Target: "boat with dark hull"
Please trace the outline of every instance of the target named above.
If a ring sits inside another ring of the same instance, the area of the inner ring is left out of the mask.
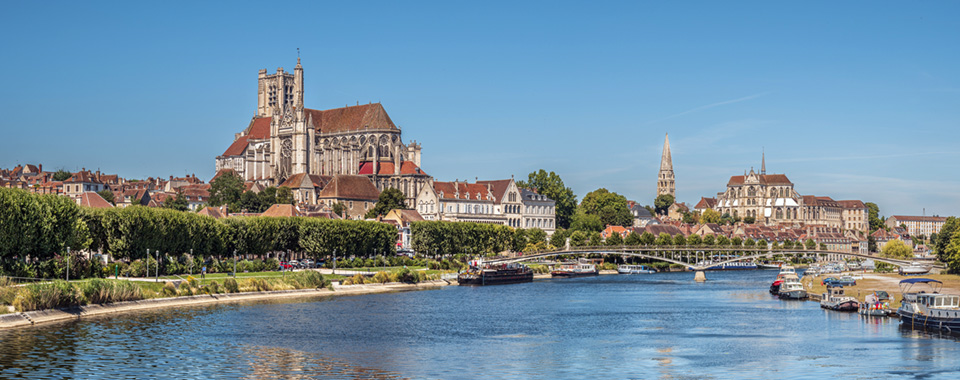
[[[551,277],[570,277],[593,276],[599,275],[599,271],[596,266],[597,265],[586,263],[576,263],[563,263],[557,266],[551,273]]]
[[[897,311],[902,325],[912,327],[922,327],[948,331],[952,333],[960,332],[960,296],[942,294],[938,293],[942,288],[942,282],[936,280],[924,278],[902,279],[900,286],[903,293],[903,299],[900,307]],[[912,288],[919,284],[927,285],[934,291],[930,294],[925,291],[917,292],[911,292]]]
[[[859,302],[856,298],[845,296],[842,286],[827,286],[827,292],[822,294],[820,304],[821,308],[838,311],[851,312],[857,312],[859,308]]]
[[[522,264],[510,263],[511,264],[489,265],[478,267],[471,267],[468,271],[458,275],[458,285],[493,285],[508,284],[532,282],[534,277],[533,271],[528,267]]]
[[[783,282],[780,286],[778,290],[778,297],[781,299],[791,299],[800,300],[808,298],[807,292],[799,281],[795,279],[788,279]]]

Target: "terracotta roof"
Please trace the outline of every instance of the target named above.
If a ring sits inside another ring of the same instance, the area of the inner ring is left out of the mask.
[[[894,215],[889,218],[894,218],[898,221],[906,221],[927,222],[945,222],[947,217],[929,216],[912,216]]]
[[[366,104],[368,105],[351,106],[326,110],[303,109],[315,130],[319,133],[332,133],[354,131],[366,129],[398,129],[392,121],[380,103]]]
[[[100,183],[94,176],[93,174],[88,171],[81,171],[73,174],[70,179],[63,182],[65,183]]]
[[[493,196],[489,194],[487,186],[462,182],[444,182],[434,181],[434,189],[440,199],[455,200],[481,200],[494,201]]]
[[[513,180],[511,179],[504,180],[497,180],[481,181],[477,181],[477,184],[484,185],[490,185],[492,193],[494,197],[495,203],[499,204],[503,202],[505,194],[510,184]]]
[[[323,176],[304,173],[297,173],[290,177],[279,186],[285,186],[293,189],[309,187],[317,187],[322,188],[332,180],[333,176]]]
[[[791,185],[792,183],[786,176],[785,174],[770,174],[766,175],[758,175],[760,184],[771,185]],[[728,185],[741,185],[745,183],[745,176],[742,175],[738,176],[731,176],[729,182],[728,180]]]
[[[253,139],[268,139],[270,136],[270,127],[272,119],[269,117],[264,117],[260,118],[255,118],[251,121],[251,125],[247,129],[245,135]]]
[[[835,202],[839,203],[844,209],[865,209],[866,207],[864,203],[862,201],[858,200],[840,200]]]
[[[108,202],[104,199],[98,194],[94,192],[86,192],[81,195],[80,201],[80,205],[83,206],[95,208],[111,208],[114,206]]]
[[[242,136],[234,141],[227,149],[221,156],[238,156],[243,155],[248,145],[248,136]]]
[[[410,174],[427,175],[411,161],[405,161],[401,163],[400,174]],[[378,166],[378,175],[393,175],[394,173],[395,166],[393,162],[381,162]],[[360,168],[358,174],[363,175],[369,175],[373,174],[373,162],[368,161],[360,163]]]
[[[336,175],[323,189],[318,196],[318,198],[335,199],[345,199],[368,200],[376,201],[379,197],[379,192],[370,179],[364,176],[354,175]]]
[[[292,205],[288,204],[274,204],[269,208],[261,214],[261,216],[282,217],[287,217],[302,216],[302,214],[297,208]]]
[[[198,211],[198,215],[204,215],[212,217],[217,219],[222,218],[227,216],[227,206],[216,207],[212,207],[208,206]]]
[[[714,207],[717,203],[717,202],[716,198],[710,198],[702,197],[700,201],[696,204],[695,209],[709,209]]]

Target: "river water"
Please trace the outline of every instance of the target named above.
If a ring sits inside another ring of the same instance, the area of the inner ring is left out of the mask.
[[[111,316],[11,331],[0,331],[0,378],[360,378],[493,379],[674,378],[901,378],[960,379],[960,342],[956,337],[902,328],[896,319],[865,319],[855,314],[824,311],[815,302],[781,301],[766,293],[775,271],[707,272],[708,283],[694,283],[692,273],[663,273],[651,275],[611,275],[588,278],[545,280],[526,284],[480,287],[447,287],[436,290],[319,299],[190,307]]]

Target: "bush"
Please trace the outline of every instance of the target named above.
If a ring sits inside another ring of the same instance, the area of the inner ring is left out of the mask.
[[[244,279],[238,282],[240,290],[247,291],[269,291],[274,290],[270,283],[261,278],[247,278],[249,279]]]
[[[29,285],[20,289],[13,303],[16,310],[20,312],[47,309],[70,307],[80,305],[82,301],[82,295],[69,282],[57,280],[49,283],[35,284]]]
[[[97,304],[137,300],[143,299],[142,289],[128,281],[113,281],[98,279],[94,279],[90,281],[81,283],[80,282],[79,286],[84,298],[84,304],[88,303]]]
[[[223,285],[227,293],[237,293],[239,290],[238,284],[236,280],[232,278],[225,279]]]
[[[161,290],[160,294],[163,296],[168,297],[173,297],[178,295],[176,294],[178,294],[176,285],[172,282],[166,282]]]
[[[401,270],[397,272],[397,282],[411,283],[415,283],[419,282],[419,277],[417,273],[406,268],[402,268]]]
[[[300,272],[295,272],[285,277],[283,281],[297,289],[320,288],[325,287],[325,282],[323,277],[319,272],[311,271],[304,271]]]

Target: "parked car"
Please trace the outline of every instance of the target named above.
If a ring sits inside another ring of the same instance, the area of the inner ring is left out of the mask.
[[[408,249],[399,249],[396,251],[397,255],[401,255],[413,258],[415,254],[414,250],[412,249],[406,248]]]
[[[306,259],[301,262],[301,263],[304,268],[314,268],[315,266],[315,264],[313,260],[311,259]]]
[[[301,265],[299,261],[297,260],[290,260],[288,263],[294,268],[300,268]]]
[[[281,262],[280,261],[278,270],[289,270],[293,269],[293,267],[290,263],[286,262]]]
[[[835,285],[841,285],[839,279],[834,277],[827,277],[829,278],[824,278],[821,282],[821,284],[826,286]]]
[[[882,302],[886,302],[891,300],[891,298],[889,294],[885,291],[875,291],[874,293],[876,294],[879,301]]]
[[[838,281],[839,284],[845,286],[852,286],[856,285],[856,281],[853,277],[849,276],[841,276]]]

